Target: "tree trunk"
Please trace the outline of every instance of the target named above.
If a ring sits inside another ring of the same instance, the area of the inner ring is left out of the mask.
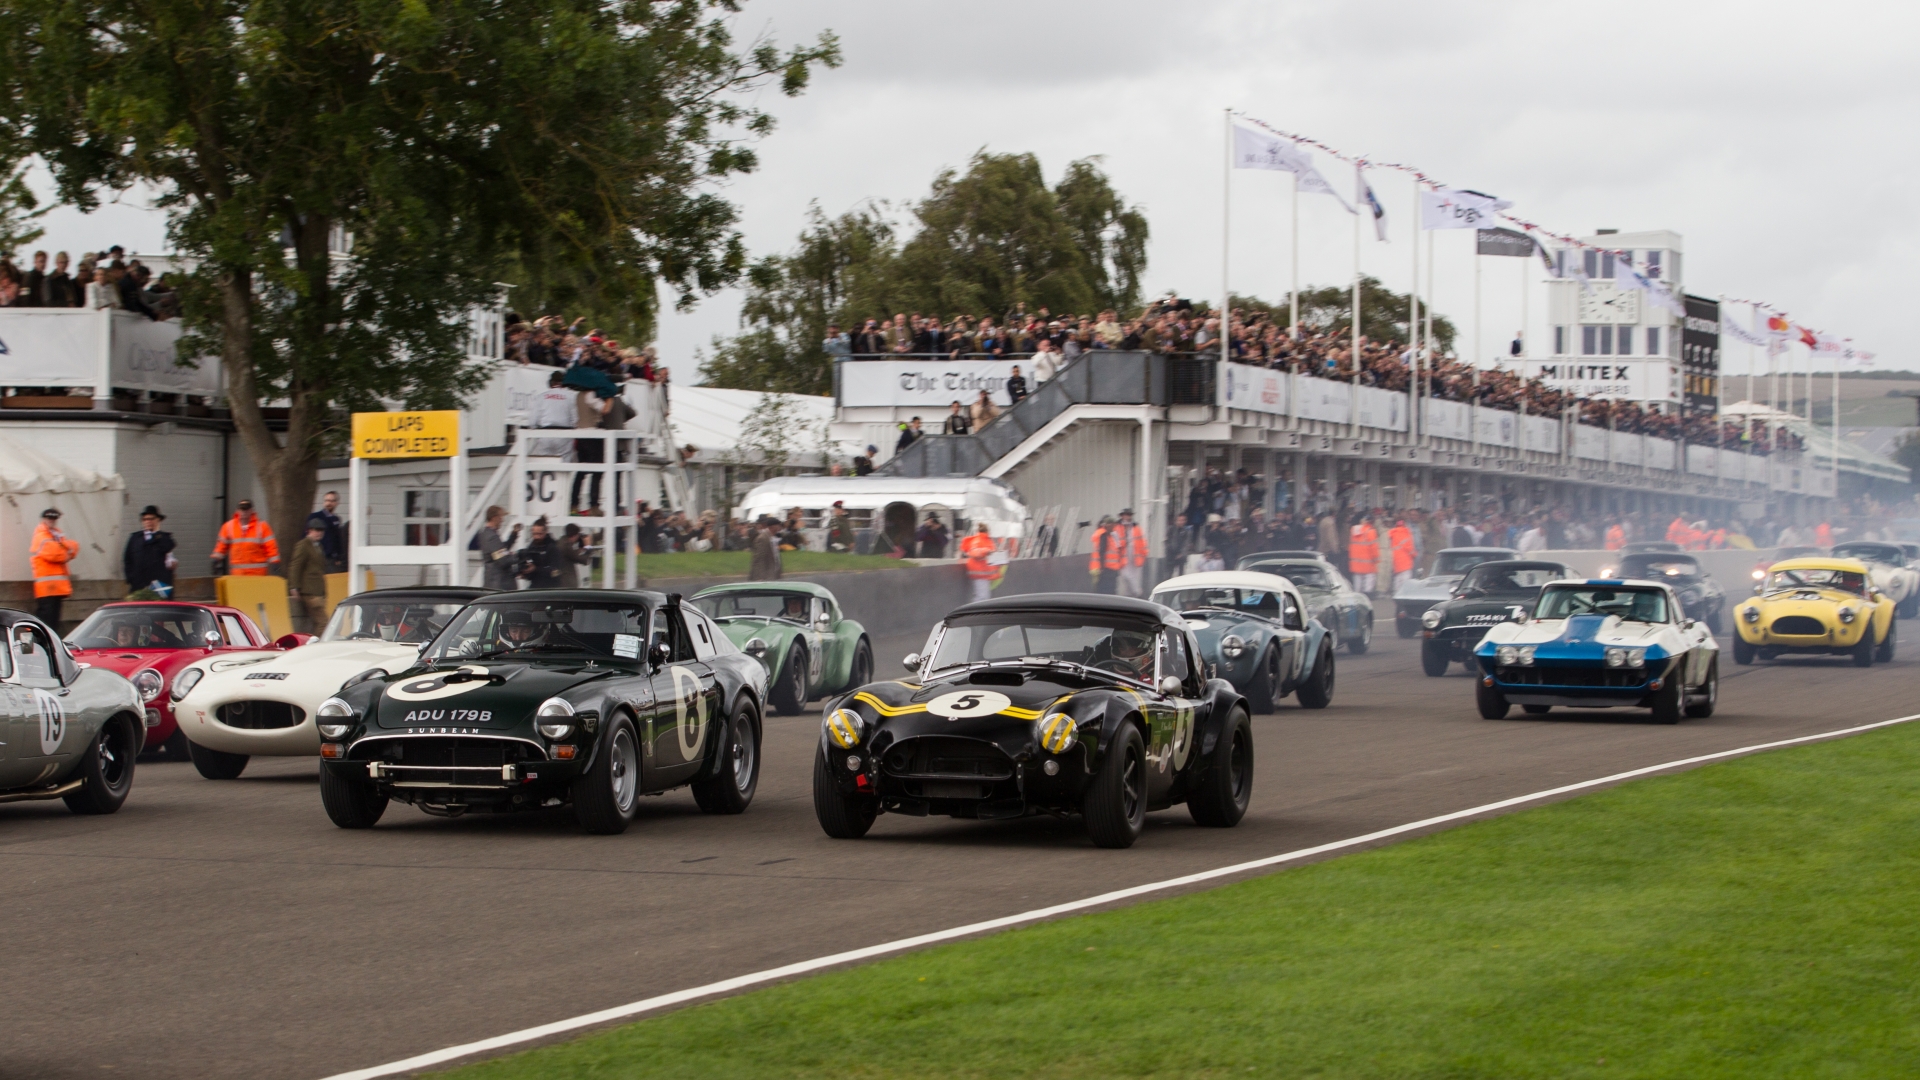
[[[254,300],[249,270],[234,267],[222,278],[222,360],[229,403],[237,432],[251,459],[261,490],[261,505],[256,508],[270,526],[281,552],[283,573],[293,545],[304,535],[304,522],[315,497],[318,461],[311,436],[311,407],[298,386],[292,387],[288,441],[284,447],[268,426],[260,399],[252,352]],[[231,517],[231,504],[225,510]]]

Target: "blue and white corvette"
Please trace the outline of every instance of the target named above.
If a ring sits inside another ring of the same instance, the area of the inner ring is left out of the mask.
[[[1502,719],[1514,703],[1535,714],[1547,713],[1553,706],[1649,708],[1656,723],[1675,723],[1683,715],[1700,718],[1712,715],[1718,692],[1717,642],[1703,623],[1686,618],[1679,600],[1667,585],[1639,580],[1598,579],[1553,581],[1544,586],[1531,612],[1491,627],[1474,652],[1482,673],[1477,683],[1477,704],[1483,718]]]

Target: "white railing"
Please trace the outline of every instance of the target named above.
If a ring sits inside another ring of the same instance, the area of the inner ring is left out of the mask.
[[[218,359],[202,358],[192,367],[178,362],[177,344],[185,332],[178,320],[154,321],[138,313],[104,308],[0,308],[0,386],[91,387],[95,408],[111,408],[112,389],[216,397],[223,392]]]

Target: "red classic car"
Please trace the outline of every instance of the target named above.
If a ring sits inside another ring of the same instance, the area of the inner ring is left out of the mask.
[[[167,688],[177,670],[214,652],[293,648],[310,640],[310,635],[290,634],[270,642],[259,628],[239,610],[218,605],[173,601],[133,601],[104,604],[70,633],[66,642],[78,662],[111,670],[131,680],[145,703],[145,751],[163,750],[172,760],[188,760],[187,741],[176,725]]]

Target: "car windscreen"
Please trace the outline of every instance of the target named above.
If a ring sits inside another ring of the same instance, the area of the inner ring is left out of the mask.
[[[217,630],[212,614],[204,609],[167,605],[104,607],[96,610],[67,637],[70,647],[78,649],[174,649],[203,647],[206,633]],[[252,643],[243,641],[234,643],[244,645]]]
[[[1173,589],[1155,593],[1152,597],[1154,601],[1179,610],[1188,610],[1198,608],[1222,608],[1238,610],[1269,618],[1277,618],[1281,609],[1280,594],[1272,590],[1212,587]]]
[[[1548,582],[1569,576],[1564,567],[1515,567],[1489,563],[1475,568],[1461,581],[1460,591],[1477,590],[1482,594],[1531,593]]]
[[[1616,574],[1620,577],[1657,580],[1664,577],[1697,577],[1702,575],[1702,569],[1698,561],[1691,556],[1667,554],[1643,554],[1623,557]]]
[[[799,593],[767,591],[763,592],[726,592],[697,597],[690,601],[691,605],[712,618],[722,621],[732,618],[778,618],[799,622],[806,621],[809,597]]]
[[[1141,620],[1118,618],[1090,612],[996,612],[956,617],[944,624],[929,670],[936,671],[972,663],[1014,660],[1027,657],[1064,660],[1144,679],[1151,673],[1154,626]]]
[[[1626,621],[1649,623],[1664,623],[1668,621],[1666,597],[1661,590],[1589,585],[1563,585],[1544,589],[1536,606],[1535,617],[1541,619],[1563,619],[1581,615],[1615,615]]]
[[[1862,596],[1866,588],[1866,577],[1859,572],[1837,569],[1803,569],[1773,571],[1769,574],[1764,590],[1770,592],[1804,588],[1820,588],[1840,590]]]
[[[1868,542],[1855,542],[1836,545],[1832,550],[1832,556],[1836,558],[1852,558],[1867,561],[1901,565],[1906,561],[1904,555],[1898,547],[1892,544]]]
[[[1435,576],[1451,576],[1464,574],[1473,567],[1482,563],[1512,557],[1505,553],[1495,552],[1441,552],[1437,557],[1432,573]]]
[[[463,607],[465,602],[454,600],[408,599],[367,597],[345,600],[337,606],[319,640],[325,642],[348,640],[380,640],[407,643],[422,643],[432,640]]]
[[[1304,563],[1269,563],[1246,567],[1245,569],[1282,576],[1293,582],[1296,587],[1332,590],[1340,587],[1331,574],[1330,569],[1322,564]]]
[[[463,609],[423,653],[425,661],[460,660],[492,656],[575,655],[632,660],[641,658],[647,633],[647,609],[634,603],[530,599],[476,604]]]

